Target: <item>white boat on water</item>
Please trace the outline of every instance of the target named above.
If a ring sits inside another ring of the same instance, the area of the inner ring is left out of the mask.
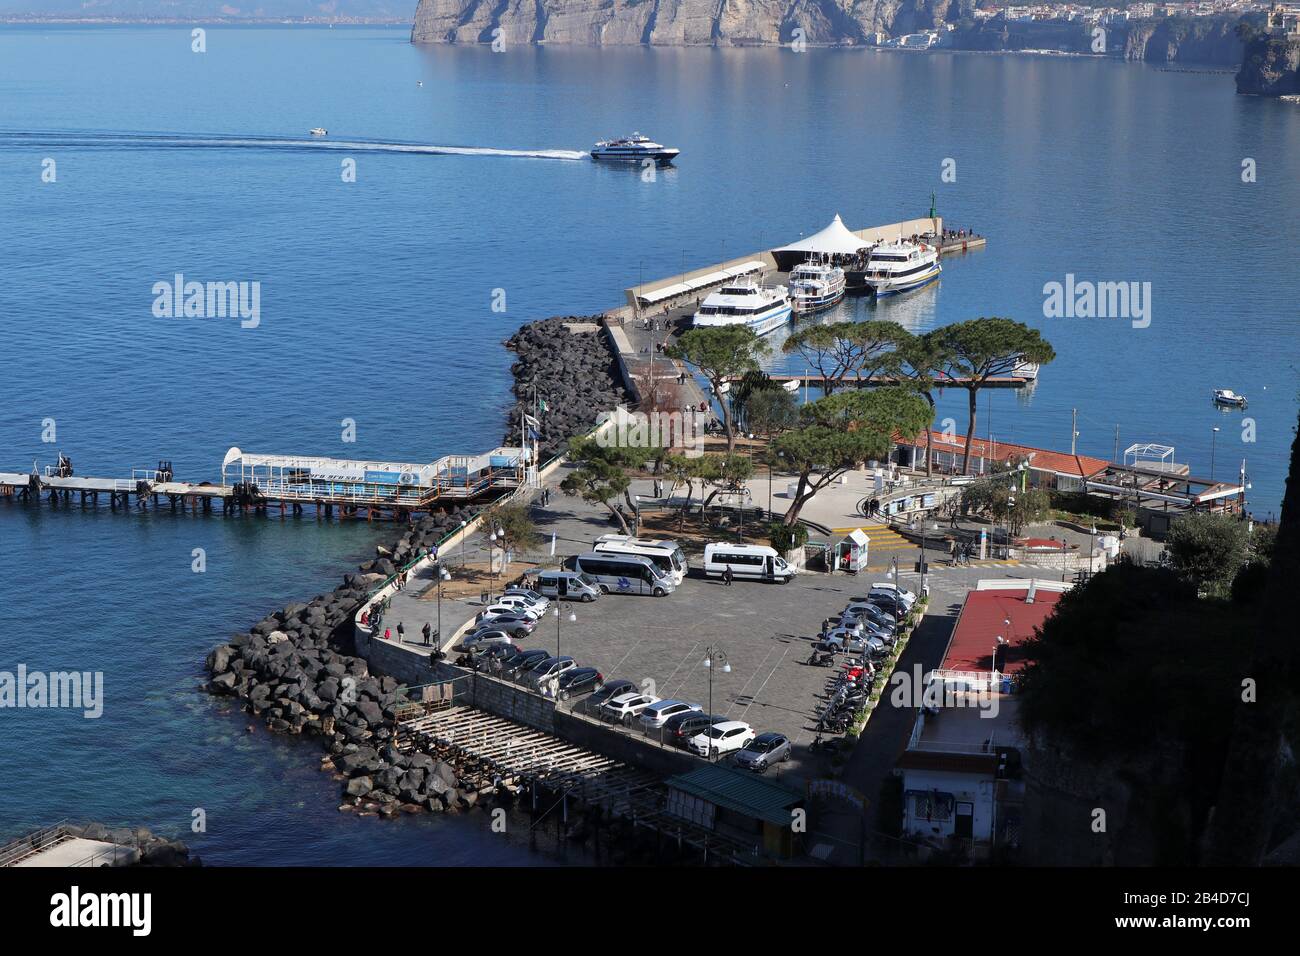
[[[750,278],[733,281],[707,296],[693,317],[694,328],[740,326],[751,329],[756,335],[764,335],[789,322],[792,314],[792,306],[789,294],[784,286],[765,288]]]
[[[670,165],[680,153],[679,149],[666,147],[637,132],[631,136],[599,141],[590,152],[593,160],[611,162],[624,162],[639,163],[648,159],[661,166]]]
[[[1232,389],[1215,389],[1213,395],[1213,400],[1216,405],[1227,407],[1245,408],[1247,405],[1247,400],[1245,396],[1236,394]]]
[[[914,243],[901,239],[896,242],[876,246],[870,254],[864,277],[865,285],[878,297],[910,291],[928,284],[938,278],[942,270],[938,262],[939,252],[936,246],[924,243]]]
[[[807,314],[831,307],[844,297],[846,288],[846,277],[843,269],[823,261],[812,259],[791,269],[789,290],[794,314]]]
[[[313,128],[309,131],[311,136],[323,136],[327,135],[327,129],[319,127],[315,127],[317,128]]]

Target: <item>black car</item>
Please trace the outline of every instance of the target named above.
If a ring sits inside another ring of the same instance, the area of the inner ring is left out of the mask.
[[[562,700],[566,700],[584,693],[599,692],[603,686],[603,676],[596,668],[588,667],[580,667],[568,671],[560,676],[558,680],[558,697]]]
[[[630,680],[620,679],[606,683],[589,697],[585,703],[589,710],[595,709],[607,701],[618,695],[638,690],[638,685]]]
[[[662,727],[662,739],[677,746],[685,747],[690,739],[713,725],[727,720],[726,716],[704,714],[698,711],[680,713],[669,718]]]
[[[523,650],[505,660],[502,665],[502,674],[508,677],[512,677],[525,672],[538,663],[550,656],[549,651],[538,649]]]

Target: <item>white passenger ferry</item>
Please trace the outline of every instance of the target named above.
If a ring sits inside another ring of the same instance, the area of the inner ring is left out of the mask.
[[[942,271],[938,261],[939,252],[936,246],[923,243],[918,244],[902,240],[897,242],[879,245],[871,251],[864,279],[866,286],[877,296],[891,295],[919,288],[937,279]]]
[[[626,137],[599,141],[590,152],[593,159],[598,161],[629,162],[638,163],[648,159],[661,166],[670,165],[680,153],[679,149],[666,147],[639,133]]]
[[[811,260],[795,267],[790,273],[790,295],[794,314],[809,314],[832,306],[844,298],[846,287],[846,277],[843,269],[825,262]]]
[[[766,289],[751,279],[735,280],[707,296],[693,318],[693,328],[710,327],[743,326],[762,336],[789,322],[792,312],[791,300],[784,285]]]

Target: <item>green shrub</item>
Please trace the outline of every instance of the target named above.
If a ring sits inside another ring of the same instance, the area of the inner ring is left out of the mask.
[[[778,520],[769,524],[769,537],[772,547],[783,554],[807,544],[809,535],[807,527],[799,522],[789,527]]]

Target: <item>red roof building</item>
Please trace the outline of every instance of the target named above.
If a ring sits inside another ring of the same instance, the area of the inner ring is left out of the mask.
[[[1024,665],[1018,649],[1054,610],[1062,594],[1061,585],[1012,579],[982,582],[968,594],[955,626],[940,669],[954,671],[996,671],[1013,674]],[[994,647],[1000,646],[995,667],[993,659]],[[1032,587],[1034,592],[1031,603],[1027,602]]]
[[[1082,490],[1084,481],[1105,471],[1110,463],[1102,459],[1003,442],[974,438],[971,443],[969,473],[982,474],[990,471],[990,465],[1015,466],[1023,462],[1028,463],[1029,485],[1037,487],[1057,488],[1068,491]],[[932,430],[930,434],[932,465],[937,472],[959,473],[965,446],[965,437]],[[900,465],[918,469],[924,469],[926,439],[923,433],[914,438],[898,438],[895,443]]]

